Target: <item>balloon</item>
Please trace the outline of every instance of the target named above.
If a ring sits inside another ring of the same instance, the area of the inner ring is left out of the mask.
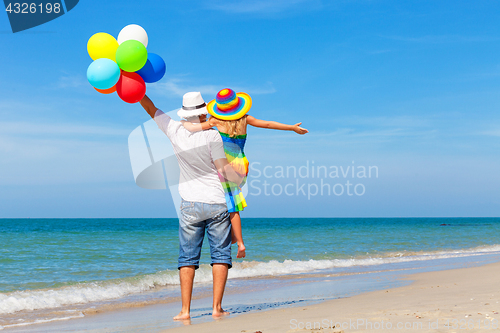
[[[116,90],[119,97],[124,101],[128,103],[136,103],[140,101],[144,96],[146,92],[146,86],[144,81],[139,74],[135,73],[127,72],[122,72],[122,73],[118,82],[116,85]]]
[[[153,83],[159,81],[164,75],[166,71],[166,66],[164,61],[159,55],[152,53],[148,53],[148,59],[145,65],[141,69],[136,72],[143,78],[146,83]]]
[[[118,43],[121,44],[126,41],[129,40],[136,40],[140,42],[146,47],[147,47],[148,43],[148,36],[145,30],[140,26],[135,24],[130,24],[132,25],[128,25],[121,30],[118,36]]]
[[[89,40],[87,44],[87,49],[90,56],[93,60],[103,58],[107,58],[115,61],[115,57],[116,51],[118,47],[118,43],[114,37],[106,33],[95,33]]]
[[[87,76],[88,80],[93,87],[103,90],[111,88],[117,83],[120,77],[120,70],[117,64],[113,61],[107,58],[102,58],[96,60],[92,62],[88,68],[87,72]]]
[[[135,72],[142,68],[146,64],[147,60],[147,50],[141,42],[134,40],[129,40],[120,44],[116,52],[116,59],[117,63],[121,69],[127,72]]]
[[[116,90],[116,85],[112,87],[111,88],[102,90],[103,89],[98,89],[94,87],[95,90],[103,94],[110,94],[115,92]]]

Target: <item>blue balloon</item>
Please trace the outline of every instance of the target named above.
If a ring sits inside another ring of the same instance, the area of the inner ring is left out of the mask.
[[[120,77],[120,68],[113,60],[105,58],[100,58],[92,62],[88,68],[87,73],[87,77],[90,84],[94,87],[98,89],[108,89],[113,87],[118,81]]]
[[[159,55],[152,53],[148,53],[148,59],[145,65],[141,69],[136,72],[141,76],[146,83],[153,83],[159,81],[164,75],[166,71],[166,65],[163,59]]]

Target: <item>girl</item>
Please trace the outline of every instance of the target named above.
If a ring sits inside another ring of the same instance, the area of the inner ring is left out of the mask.
[[[216,99],[207,104],[207,109],[211,116],[206,122],[199,124],[194,124],[183,120],[183,124],[186,129],[192,132],[208,129],[215,126],[218,130],[222,138],[227,159],[235,171],[245,178],[240,185],[225,180],[220,174],[219,176],[225,192],[228,209],[232,226],[232,243],[237,242],[238,248],[237,258],[245,258],[245,248],[242,236],[241,221],[239,213],[247,206],[245,199],[241,191],[241,186],[245,185],[249,163],[243,151],[246,140],[246,128],[248,124],[256,127],[280,130],[290,130],[302,135],[309,131],[300,127],[301,123],[293,125],[288,125],[277,122],[257,119],[247,114],[251,107],[252,103],[250,96],[245,93],[236,93],[232,90],[227,88],[218,92]]]

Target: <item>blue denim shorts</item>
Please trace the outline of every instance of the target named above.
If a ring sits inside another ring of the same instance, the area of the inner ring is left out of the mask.
[[[202,245],[206,230],[210,246],[211,260],[211,266],[215,263],[221,263],[228,264],[229,268],[232,268],[231,251],[231,225],[229,215],[226,204],[209,204],[197,202],[190,202],[182,200],[180,210],[181,215],[179,221],[179,238],[180,246],[179,251],[178,268],[185,266],[194,266],[198,270]]]

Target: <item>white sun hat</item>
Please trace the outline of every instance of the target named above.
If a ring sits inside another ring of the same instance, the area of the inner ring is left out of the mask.
[[[183,105],[181,109],[177,113],[178,116],[186,119],[191,117],[203,115],[208,113],[205,102],[202,97],[200,92],[189,92],[183,95]]]

